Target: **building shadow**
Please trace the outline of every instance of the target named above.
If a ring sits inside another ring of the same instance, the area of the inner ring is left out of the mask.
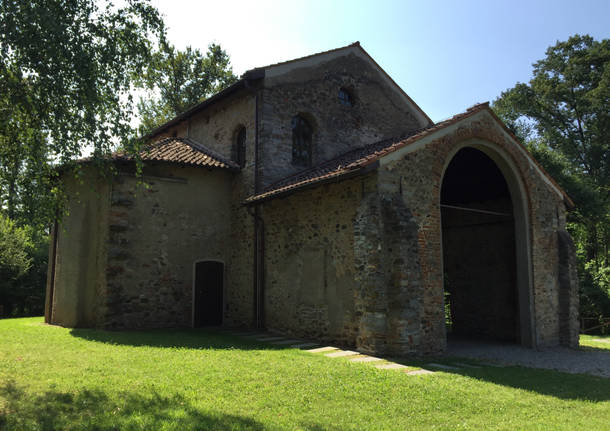
[[[94,429],[99,431],[140,429],[203,430],[242,430],[261,431],[266,429],[263,425],[249,418],[201,410],[195,407],[181,395],[165,396],[149,391],[142,395],[134,392],[116,394],[112,397],[100,390],[84,390],[75,393],[49,390],[40,395],[27,393],[11,381],[0,387],[0,398],[5,402],[0,411],[0,429],[8,431],[29,429],[48,430],[81,429]]]
[[[394,361],[408,366],[419,367],[433,371],[456,375],[479,381],[522,390],[566,400],[584,400],[592,402],[604,402],[610,400],[610,379],[602,377],[584,374],[574,374],[553,370],[520,366],[495,366],[469,358],[449,356],[417,358],[412,359],[408,358],[393,359]],[[431,366],[431,363],[446,365],[455,369],[447,369]],[[463,365],[468,363],[471,367]]]
[[[227,332],[217,328],[187,329],[162,329],[135,331],[111,331],[92,329],[75,328],[70,330],[70,335],[89,341],[115,345],[142,346],[165,348],[213,349],[222,350],[232,349],[249,350],[282,350],[290,348],[285,345],[276,345],[264,342],[258,341],[253,337],[234,336]]]

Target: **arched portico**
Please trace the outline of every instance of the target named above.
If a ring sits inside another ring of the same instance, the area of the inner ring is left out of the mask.
[[[439,197],[441,209],[441,241],[443,265],[443,284],[450,299],[453,294],[454,303],[450,304],[451,312],[457,313],[459,329],[463,335],[512,341],[527,347],[535,347],[531,251],[528,195],[518,169],[503,149],[491,142],[481,139],[467,139],[454,145],[448,154],[442,171]]]

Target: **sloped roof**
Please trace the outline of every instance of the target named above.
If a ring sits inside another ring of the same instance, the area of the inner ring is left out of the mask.
[[[390,147],[397,142],[397,138],[380,141],[360,148],[352,150],[332,159],[288,177],[270,185],[261,193],[245,200],[247,204],[263,201],[286,194],[309,185],[316,185],[320,182],[330,180],[337,178],[341,178],[347,174],[355,173],[368,164],[377,160],[375,156]]]
[[[188,166],[192,166],[238,170],[240,169],[238,165],[190,138],[174,137],[165,138],[153,144],[147,146],[140,151],[140,156],[142,161],[149,161],[170,162]],[[123,161],[130,161],[135,159],[130,155],[124,152],[116,152],[111,157],[112,160]]]
[[[247,198],[244,204],[249,205],[263,202],[271,199],[289,194],[298,190],[318,185],[330,181],[338,181],[356,175],[365,173],[383,157],[417,141],[437,131],[450,126],[483,110],[487,110],[502,126],[518,144],[522,146],[519,140],[493,112],[489,106],[489,102],[474,105],[464,112],[426,128],[417,130],[405,137],[381,141],[358,149],[352,150],[324,163],[300,172],[270,185],[262,193]],[[530,158],[542,172],[560,192],[569,206],[573,208],[574,204],[569,197],[553,179],[523,147]]]
[[[360,50],[382,74],[391,82],[413,107],[423,118],[428,124],[434,124],[428,116],[391,77],[362,47],[358,41],[348,45],[312,54],[302,57],[255,68],[246,71],[238,81],[207,99],[193,106],[186,111],[154,129],[146,135],[142,137],[144,140],[152,138],[209,106],[241,90],[248,88],[247,81],[264,78],[265,74],[265,70],[292,63],[294,63],[316,57],[352,48],[356,48]]]

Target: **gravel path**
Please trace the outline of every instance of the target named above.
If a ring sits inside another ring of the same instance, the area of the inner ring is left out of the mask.
[[[610,350],[577,350],[565,348],[556,348],[541,350],[533,350],[514,345],[483,343],[468,341],[451,341],[448,346],[447,355],[481,360],[504,365],[519,365],[527,367],[551,369],[571,373],[582,373],[605,377],[610,377]]]

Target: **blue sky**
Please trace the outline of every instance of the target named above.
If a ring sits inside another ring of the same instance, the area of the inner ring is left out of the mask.
[[[376,60],[435,122],[460,112],[476,103],[495,99],[504,90],[531,78],[532,63],[543,58],[548,47],[576,33],[587,33],[599,40],[610,37],[610,0],[539,0],[383,1],[276,1],[266,0],[250,1],[152,0],[153,4],[165,15],[170,40],[180,48],[190,45],[205,50],[210,42],[220,43],[231,57],[234,70],[238,75],[251,68],[299,57],[360,41],[365,50]]]

